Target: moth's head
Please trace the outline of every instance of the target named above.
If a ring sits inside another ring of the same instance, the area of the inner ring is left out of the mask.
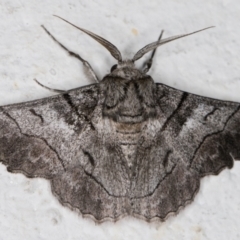
[[[138,78],[142,76],[143,74],[141,71],[136,68],[134,62],[131,60],[126,60],[124,61],[118,62],[118,64],[113,65],[111,68],[111,73],[108,75],[113,76],[115,76],[120,77],[124,79],[130,80]]]
[[[111,70],[111,73],[115,72],[116,70],[124,68],[129,68],[127,67],[132,68],[136,67],[135,66],[134,62],[131,60],[124,60],[126,61],[117,62],[119,63],[112,66],[110,72]]]

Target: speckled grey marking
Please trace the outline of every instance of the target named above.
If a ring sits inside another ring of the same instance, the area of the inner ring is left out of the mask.
[[[201,177],[210,174],[217,174],[226,167],[232,168],[234,159],[240,160],[240,104],[212,99],[180,91],[162,84],[155,83],[150,76],[146,74],[150,67],[143,71],[135,68],[134,62],[144,54],[160,45],[186,35],[165,39],[146,46],[137,53],[132,60],[123,61],[120,53],[113,44],[109,45],[107,41],[84,29],[81,29],[105,46],[119,62],[112,68],[112,72],[104,77],[99,83],[68,91],[53,97],[23,103],[0,107],[0,161],[7,166],[8,172],[19,172],[24,174],[28,177],[42,177],[50,180],[53,193],[62,204],[80,212],[84,216],[90,216],[97,222],[108,220],[116,221],[124,216],[130,215],[150,221],[156,219],[165,220],[170,213],[176,213],[187,204],[191,202],[199,189]],[[77,59],[79,55],[71,53]],[[44,28],[53,39],[57,40]],[[58,42],[61,47],[66,48]]]

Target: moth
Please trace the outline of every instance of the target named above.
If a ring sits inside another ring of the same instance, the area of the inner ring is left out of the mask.
[[[72,24],[104,46],[118,62],[111,68],[111,72],[99,82],[89,63],[75,53],[70,51],[63,45],[43,26],[48,35],[71,55],[79,59],[88,69],[98,83],[67,91],[56,90],[59,94],[51,97],[27,102],[0,107],[0,161],[7,166],[8,171],[14,173],[21,173],[28,177],[40,177],[50,180],[52,192],[57,198],[61,204],[92,218],[97,222],[109,220],[115,221],[125,216],[129,215],[149,221],[156,220],[164,221],[170,214],[177,213],[193,200],[199,189],[201,178],[209,174],[217,175],[224,169],[233,167],[234,160],[240,160],[240,103],[224,101],[199,96],[178,90],[160,83],[155,83],[147,73],[150,69],[156,48],[171,41],[190,35],[197,32],[162,39],[162,33],[157,41],[147,45],[138,51],[131,60],[123,60],[120,51],[112,44],[98,35]],[[152,55],[141,70],[137,69],[133,64],[145,54],[152,51]]]

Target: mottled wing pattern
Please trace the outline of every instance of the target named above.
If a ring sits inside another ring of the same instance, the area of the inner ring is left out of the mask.
[[[240,159],[240,117],[239,104],[206,98],[183,92],[160,84],[156,84],[154,96],[156,96],[156,114],[142,123],[130,124],[122,124],[102,115],[106,97],[99,89],[99,85],[92,85],[74,90],[54,97],[8,106],[0,107],[0,161],[7,165],[9,172],[20,172],[29,177],[42,177],[50,179],[53,193],[62,204],[79,211],[85,216],[89,216],[100,222],[107,219],[116,220],[127,215],[139,217],[149,221],[156,218],[164,220],[170,213],[178,212],[183,206],[192,201],[199,188],[200,178],[208,174],[217,174],[224,168],[233,166],[233,159]],[[146,98],[144,104],[149,105]],[[121,128],[123,133],[119,132]]]
[[[79,135],[84,128],[91,114],[97,103],[98,85],[92,85],[80,88],[67,92],[63,94],[43,99],[23,103],[0,107],[0,161],[5,164],[10,172],[20,172],[29,177],[42,177],[51,179],[59,175],[78,164],[75,156],[77,155],[79,143]]]

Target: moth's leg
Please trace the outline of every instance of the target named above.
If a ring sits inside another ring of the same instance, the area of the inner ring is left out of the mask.
[[[42,84],[36,79],[34,79],[35,82],[42,87],[51,91],[59,93],[64,93],[67,91],[61,90],[50,88]]]
[[[61,47],[68,52],[70,56],[74,57],[81,61],[82,63],[87,69],[91,74],[96,82],[99,82],[98,78],[95,73],[93,69],[89,63],[78,54],[75,53],[71,51],[57,40],[42,24],[42,27],[51,38]]]
[[[154,55],[155,55],[157,48],[155,48],[152,53],[150,58],[144,63],[144,68],[143,66],[144,70],[143,68],[143,73],[147,73],[150,69],[152,65]],[[158,39],[158,41],[160,41],[162,37],[164,31],[162,30]]]

